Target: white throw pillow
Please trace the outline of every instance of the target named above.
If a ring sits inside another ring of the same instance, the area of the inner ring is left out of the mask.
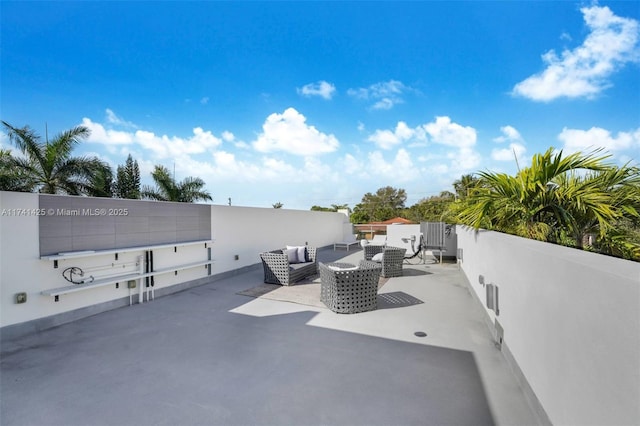
[[[287,253],[288,261],[290,264],[299,263],[297,252],[298,254],[298,252],[297,248],[293,247],[291,248],[287,248],[285,251],[286,255]]]
[[[384,253],[377,253],[372,257],[372,261],[379,262],[383,262]]]
[[[301,247],[297,247],[297,253],[298,261],[301,263],[306,263],[306,247],[304,246],[299,246]]]
[[[296,250],[296,257],[297,261],[295,262],[291,262],[291,261],[288,263],[306,263],[307,261],[306,250],[306,246],[292,246],[286,245],[287,250]]]

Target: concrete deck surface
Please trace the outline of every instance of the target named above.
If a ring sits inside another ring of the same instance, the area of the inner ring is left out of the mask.
[[[539,422],[484,323],[482,313],[466,287],[464,275],[455,264],[430,264],[405,266],[405,276],[390,279],[379,293],[424,303],[403,305],[383,304],[379,310],[353,315],[338,315],[326,309],[287,302],[251,298],[237,293],[262,283],[262,268],[138,305],[114,310],[12,341],[2,341],[0,388],[0,423],[4,425],[392,425],[531,425]],[[363,252],[320,250],[319,260],[357,263]],[[427,337],[417,337],[415,332],[425,332]]]

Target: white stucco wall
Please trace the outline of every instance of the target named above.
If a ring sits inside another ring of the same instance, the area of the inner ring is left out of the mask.
[[[387,225],[387,245],[395,247],[405,248],[407,251],[405,256],[409,256],[414,253],[410,240],[412,236],[415,236],[416,240],[413,247],[416,248],[419,246],[420,230],[420,224],[400,224],[396,225]],[[403,241],[403,238],[408,240],[407,242]]]
[[[117,262],[112,254],[61,260],[58,268],[53,268],[53,260],[40,260],[39,247],[39,223],[37,214],[11,215],[13,209],[38,210],[38,194],[0,192],[0,210],[5,212],[0,218],[0,328],[127,297],[130,293],[124,282],[115,289],[115,284],[63,295],[55,303],[53,297],[42,295],[41,291],[70,285],[62,276],[62,271],[69,266],[77,266],[84,269],[134,262],[142,252],[120,253]],[[280,248],[286,245],[308,245],[320,247],[342,240],[346,215],[338,213],[223,206],[211,206],[212,258],[214,262],[211,269],[213,275],[259,263],[259,252]],[[154,250],[154,264],[155,270],[177,265],[188,264],[207,260],[207,251],[203,245],[181,246],[176,251],[171,247]],[[205,266],[155,276],[155,290],[209,276]],[[117,267],[111,269],[87,273],[98,276],[134,271],[135,266]],[[15,304],[15,295],[19,292],[27,292],[27,304]],[[133,291],[135,304],[139,287]]]
[[[623,425],[640,424],[640,264],[611,257],[488,231],[475,232],[458,226],[458,247],[463,249],[461,266],[481,302],[486,300],[485,288],[479,283],[478,276],[483,274],[486,282],[499,286],[499,322],[504,330],[504,341],[554,425]],[[496,318],[493,311],[487,310],[491,318]]]
[[[237,207],[233,206],[212,206],[212,231],[214,242],[213,257],[215,261],[215,273],[228,271],[260,262],[259,253],[284,247],[288,245],[306,245],[317,247],[327,246],[337,241],[342,241],[344,224],[348,219],[341,213],[265,208]],[[235,260],[237,254],[239,259]]]

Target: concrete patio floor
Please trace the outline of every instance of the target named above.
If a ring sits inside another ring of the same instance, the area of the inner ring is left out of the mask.
[[[111,311],[18,339],[1,342],[0,421],[2,425],[436,425],[531,425],[539,422],[483,321],[483,313],[467,289],[465,276],[456,265],[428,263],[424,265],[405,265],[405,276],[390,279],[379,293],[411,297],[423,302],[407,306],[385,305],[375,311],[352,315],[338,315],[325,308],[272,300],[258,299],[236,294],[262,283],[262,267],[235,276],[138,305]],[[362,258],[362,251],[336,251],[319,250],[320,261],[342,261],[356,263]],[[415,332],[425,332],[427,337],[417,337]]]

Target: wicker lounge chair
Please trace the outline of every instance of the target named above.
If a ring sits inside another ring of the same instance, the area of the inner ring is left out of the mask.
[[[387,236],[385,235],[374,235],[372,239],[368,241],[368,244],[372,245],[376,245],[385,246],[387,243]]]
[[[404,256],[406,252],[406,248],[402,248],[387,246],[383,246],[369,245],[364,247],[364,260],[372,261],[374,256],[379,253],[383,253],[383,258],[381,263],[382,267],[382,277],[397,277],[402,276],[402,271]]]
[[[321,280],[321,300],[328,308],[337,313],[358,313],[377,309],[377,295],[381,266],[375,262],[361,260],[357,269],[337,270],[331,269],[331,265],[320,263],[319,268]]]
[[[318,266],[315,247],[307,247],[307,253],[311,262],[297,263],[290,264],[286,253],[281,249],[260,253],[261,258],[264,270],[264,282],[268,283],[284,285],[288,286],[309,276],[318,274]]]

